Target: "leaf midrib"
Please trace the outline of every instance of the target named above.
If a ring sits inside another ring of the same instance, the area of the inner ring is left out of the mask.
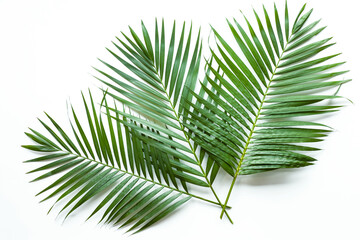
[[[263,108],[264,103],[271,85],[273,79],[276,74],[279,64],[282,60],[283,54],[287,51],[287,47],[291,40],[292,36],[293,38],[293,34],[291,34],[286,43],[284,49],[283,49],[274,69],[271,74],[272,74],[266,87],[266,90],[261,101],[256,115],[245,145],[238,164],[235,175],[232,182],[225,201],[224,206],[226,206],[228,202],[233,188],[237,178],[241,169],[242,163],[246,155],[247,151],[247,150],[252,139],[257,122],[258,121],[260,117],[259,117]],[[225,208],[224,207],[221,213],[220,218],[223,216]]]
[[[205,171],[202,166],[201,162],[198,157],[196,153],[193,145],[191,144],[190,139],[181,121],[173,103],[169,94],[167,91],[162,78],[159,76],[161,76],[159,72],[157,70],[156,73],[161,83],[161,85],[163,89],[163,91],[166,95],[166,97],[174,115],[185,138],[188,144],[198,166],[199,167],[203,177],[207,183],[211,191],[218,202],[217,204],[221,206],[228,218],[233,225],[233,221],[225,210],[226,206],[222,204],[213,187],[210,180],[209,180]],[[156,71],[156,67],[154,63],[153,62],[153,66]]]
[[[275,75],[276,75],[276,71],[278,68],[279,64],[282,60],[283,55],[286,51],[287,43],[284,48],[284,49],[281,54],[273,71],[268,84],[266,88],[266,90],[260,103],[260,105],[258,111],[256,115],[251,129],[246,143],[237,168],[235,177],[236,177],[241,169],[242,162],[244,159],[247,152],[248,147],[250,143],[258,120],[259,120],[261,113],[262,109],[263,111],[263,106],[269,90],[270,90],[272,81]]]
[[[93,162],[115,170],[132,176],[143,180],[157,185],[183,194],[196,198],[200,200],[204,201],[217,205],[219,205],[219,203],[202,197],[197,195],[192,194],[170,186],[166,185],[141,176],[125,170],[109,165],[103,162],[97,161],[93,159],[86,157],[80,155],[76,153],[65,151],[62,149],[57,152],[60,152],[73,155],[79,158]]]

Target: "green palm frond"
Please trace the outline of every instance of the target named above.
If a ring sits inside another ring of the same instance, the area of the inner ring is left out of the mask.
[[[193,98],[202,104],[197,105],[192,104],[192,112],[205,114],[210,119],[212,124],[205,126],[193,126],[191,138],[201,138],[206,142],[204,146],[216,141],[217,146],[227,157],[236,170],[225,204],[227,203],[233,187],[238,175],[248,175],[283,168],[297,168],[312,165],[315,159],[301,152],[318,150],[317,148],[309,147],[308,143],[321,141],[331,130],[327,127],[310,119],[311,116],[337,111],[342,105],[334,105],[327,101],[341,97],[331,94],[326,94],[325,90],[342,85],[351,80],[330,80],[348,71],[336,71],[335,68],[344,62],[327,63],[340,54],[327,54],[319,56],[325,50],[333,45],[329,38],[319,40],[314,38],[326,27],[318,27],[319,21],[307,24],[312,11],[304,12],[305,4],[290,29],[288,11],[286,3],[284,24],[281,23],[278,11],[274,4],[274,25],[265,7],[263,9],[265,21],[261,20],[259,14],[254,10],[256,20],[260,35],[256,33],[255,27],[244,17],[248,29],[248,33],[235,18],[232,22],[228,20],[228,25],[236,43],[234,47],[222,38],[219,32],[213,28],[217,43],[217,50],[211,50],[214,61],[207,64],[212,74],[207,74],[207,81],[202,83],[202,88],[214,102],[207,101],[196,93],[192,92]],[[188,122],[193,122],[196,118],[188,118]],[[211,88],[215,89],[218,94],[214,94]]]
[[[25,162],[39,163],[43,165],[29,172],[34,173],[43,172],[31,182],[33,182],[56,176],[60,176],[51,184],[36,195],[42,195],[52,190],[41,202],[57,196],[54,205],[60,202],[64,205],[60,212],[66,212],[66,217],[92,198],[105,195],[105,197],[93,211],[88,218],[103,210],[101,221],[108,224],[121,227],[129,226],[129,231],[141,231],[169,214],[186,202],[191,198],[196,198],[213,204],[217,203],[181,190],[177,183],[177,179],[199,185],[206,185],[193,176],[201,173],[174,159],[170,159],[166,151],[162,151],[148,143],[147,136],[142,135],[141,132],[122,124],[126,122],[126,116],[111,116],[108,109],[103,115],[97,110],[90,92],[90,101],[86,101],[83,95],[83,101],[86,114],[86,121],[80,120],[74,109],[71,107],[72,120],[70,122],[72,133],[68,135],[50,115],[46,114],[51,125],[39,120],[42,125],[47,131],[46,135],[31,129],[26,135],[36,143],[32,145],[23,145],[24,148],[42,153],[42,156]],[[145,128],[141,122],[135,123],[139,129]],[[159,134],[155,129],[148,127],[155,135]],[[108,106],[106,98],[103,105]],[[53,140],[45,136],[50,135]]]
[[[327,53],[334,44],[330,38],[320,38],[323,29],[319,20],[310,22],[312,10],[307,11],[304,4],[291,25],[287,3],[282,17],[275,4],[271,15],[264,6],[262,15],[254,10],[255,25],[242,13],[242,20],[227,20],[232,39],[225,40],[219,31],[211,27],[215,40],[215,47],[210,48],[211,55],[209,59],[203,59],[201,33],[183,23],[180,29],[173,23],[170,34],[166,34],[164,21],[155,20],[153,34],[142,21],[139,33],[132,28],[114,41],[112,47],[107,49],[112,60],[100,60],[101,67],[95,68],[96,78],[104,85],[102,101],[95,103],[90,92],[88,99],[82,94],[85,116],[85,121],[79,118],[74,108],[70,107],[70,133],[66,132],[48,113],[46,122],[39,119],[47,134],[31,129],[26,134],[35,144],[22,146],[27,149],[40,152],[42,156],[26,161],[42,165],[28,173],[40,174],[31,182],[58,177],[55,181],[36,195],[49,194],[40,201],[56,198],[54,205],[64,204],[60,212],[65,214],[65,218],[92,199],[103,197],[88,218],[101,214],[100,222],[121,228],[125,227],[133,233],[143,230],[165,217],[192,198],[207,202],[222,208],[221,217],[225,214],[232,223],[226,210],[231,193],[239,175],[249,175],[284,168],[298,168],[312,165],[317,160],[311,156],[311,152],[319,150],[314,143],[322,141],[331,132],[331,128],[318,122],[319,115],[338,111],[342,105],[338,103],[340,86],[351,80],[333,80],[348,72],[336,69],[345,63],[337,60],[338,53]],[[212,186],[221,169],[233,178],[225,202],[221,202]],[[192,193],[195,188],[207,189],[215,201]],[[202,64],[204,65],[204,80],[199,80]]]
[[[126,106],[125,110],[107,109],[112,112],[123,116],[127,119],[120,122],[126,126],[144,136],[139,138],[150,146],[163,152],[171,158],[174,163],[187,165],[190,173],[199,173],[190,175],[177,171],[173,175],[182,181],[182,185],[186,188],[185,182],[210,188],[216,199],[222,205],[212,186],[218,168],[212,167],[212,171],[203,166],[204,149],[199,157],[196,152],[200,139],[191,142],[187,132],[194,128],[184,124],[183,117],[191,105],[191,93],[196,89],[201,57],[202,44],[200,37],[200,30],[197,34],[195,44],[192,44],[192,25],[187,31],[185,22],[182,26],[179,41],[175,41],[177,32],[175,21],[173,25],[170,40],[166,41],[164,20],[160,27],[156,20],[154,39],[150,37],[149,32],[142,22],[142,36],[137,34],[130,26],[130,35],[123,34],[122,38],[117,38],[117,43],[113,42],[115,50],[107,49],[110,53],[121,65],[119,66],[100,60],[108,69],[104,71],[96,68],[101,75],[98,79],[108,87],[107,94],[122,104]],[[228,162],[227,158],[218,151],[216,155],[223,159],[218,163]],[[234,174],[234,169],[224,166],[230,174]],[[136,123],[141,123],[144,127],[140,127]],[[107,73],[109,69],[113,73]]]

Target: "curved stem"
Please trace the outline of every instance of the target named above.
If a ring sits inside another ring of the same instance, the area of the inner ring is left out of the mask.
[[[141,176],[125,170],[120,169],[102,162],[100,162],[96,161],[96,160],[81,156],[75,153],[70,152],[72,155],[88,160],[97,164],[100,164],[109,168],[111,168],[117,171],[122,172],[126,174],[130,175],[134,177],[139,178],[146,181],[157,185],[163,187],[167,188],[172,190],[198,199],[215,205],[222,206],[220,203],[210,200],[194,194],[189,193],[173,187],[148,179]],[[61,149],[60,151],[65,153],[69,153],[69,152],[65,151]],[[227,206],[226,208],[232,208],[228,206]]]
[[[214,196],[218,202],[218,205],[220,205],[225,213],[231,223],[233,224],[233,222],[226,210],[227,206],[222,204],[214,189],[203,168],[201,162],[198,157],[196,153],[193,145],[191,144],[190,139],[182,123],[181,122],[179,117],[170,99],[170,97],[165,89],[166,89],[164,85],[162,83],[162,87],[163,87],[170,104],[170,105],[182,131],[191,150],[193,155],[194,155],[196,162],[197,162],[202,174]]]
[[[275,75],[279,64],[283,55],[286,50],[286,49],[288,42],[287,42],[278,60],[270,78],[269,82],[266,87],[266,90],[262,99],[260,103],[260,105],[251,129],[246,142],[244,149],[237,167],[235,175],[231,184],[225,201],[224,206],[226,206],[228,202],[234,186],[237,178],[241,169],[242,163],[244,159],[253,134],[258,120],[262,110],[264,102],[270,88],[270,86]],[[220,216],[220,218],[222,218],[225,211],[226,211],[224,207],[223,206]]]

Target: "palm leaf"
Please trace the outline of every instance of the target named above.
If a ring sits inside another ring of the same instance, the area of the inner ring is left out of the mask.
[[[197,34],[195,44],[191,44],[193,32],[191,25],[187,30],[185,22],[181,28],[179,40],[176,41],[177,28],[174,21],[169,42],[166,38],[164,21],[159,24],[155,21],[155,35],[152,40],[144,23],[141,24],[142,36],[130,27],[130,35],[122,34],[122,38],[117,38],[117,42],[113,42],[115,50],[107,49],[116,60],[113,64],[100,60],[108,70],[95,69],[101,76],[95,77],[107,86],[106,94],[125,106],[124,110],[107,107],[108,111],[123,116],[121,123],[127,127],[130,132],[137,132],[139,139],[155,151],[160,151],[162,162],[156,165],[160,167],[165,166],[163,162],[179,166],[173,175],[164,174],[170,178],[164,181],[179,179],[186,190],[186,183],[191,183],[200,186],[210,188],[220,205],[221,203],[212,186],[216,173],[216,166],[212,172],[206,171],[201,158],[195,153],[201,139],[193,139],[194,143],[190,141],[189,134],[194,128],[184,120],[191,104],[192,94],[196,87],[200,65],[202,44],[200,38],[200,30]],[[216,160],[220,165],[229,160],[216,149]],[[230,174],[234,174],[235,166],[233,162],[231,167],[223,166]],[[220,157],[223,161],[218,160]]]
[[[297,168],[312,165],[316,161],[310,153],[317,150],[315,143],[321,141],[331,132],[331,128],[315,121],[316,116],[337,111],[342,106],[336,101],[342,97],[337,96],[340,86],[351,80],[332,80],[348,72],[334,69],[345,63],[337,60],[338,53],[327,53],[333,45],[331,38],[319,39],[318,35],[325,29],[316,21],[310,22],[312,10],[306,10],[306,4],[301,9],[291,26],[288,7],[286,2],[283,18],[274,3],[274,15],[264,7],[261,14],[254,10],[255,25],[244,16],[244,25],[237,19],[227,21],[234,45],[225,40],[217,30],[212,28],[216,41],[215,47],[210,49],[211,57],[205,61],[205,75],[203,81],[198,81],[202,57],[202,45],[200,31],[194,34],[192,25],[188,28],[184,22],[179,30],[174,21],[169,38],[165,31],[165,23],[156,21],[153,36],[142,21],[140,34],[132,28],[115,41],[112,48],[107,49],[114,61],[100,60],[104,69],[96,68],[96,78],[106,86],[99,110],[90,93],[88,100],[82,94],[86,121],[81,120],[71,105],[70,135],[47,113],[47,121],[38,120],[46,130],[46,135],[32,129],[25,134],[36,144],[22,146],[30,150],[39,152],[44,155],[25,162],[42,164],[28,173],[40,173],[32,182],[58,176],[56,180],[37,194],[53,191],[40,201],[57,197],[54,204],[63,203],[60,213],[64,212],[66,218],[90,200],[100,196],[105,196],[88,217],[102,213],[100,222],[111,224],[120,228],[126,227],[133,233],[144,230],[173,212],[192,197],[222,207],[221,218],[225,212],[231,223],[226,207],[238,176],[265,172],[283,168]],[[220,200],[212,185],[221,168],[233,177],[224,205]],[[191,185],[208,189],[215,196],[216,202],[192,193]],[[335,94],[328,91],[337,88]]]
[[[51,124],[47,125],[45,121],[39,120],[53,140],[32,129],[26,135],[36,143],[32,145],[23,145],[24,148],[43,153],[43,156],[26,161],[43,165],[29,172],[30,173],[43,172],[40,176],[36,177],[32,182],[51,177],[60,176],[51,184],[36,195],[41,195],[51,191],[42,201],[57,197],[54,205],[61,201],[64,205],[60,212],[66,212],[66,217],[87,202],[95,197],[105,195],[103,199],[90,215],[89,218],[103,210],[102,221],[117,226],[130,226],[130,230],[141,231],[163,218],[192,198],[196,198],[214,204],[218,203],[189,193],[178,186],[179,179],[184,183],[208,186],[195,176],[201,176],[201,173],[175,159],[169,157],[165,150],[161,151],[149,144],[148,136],[141,135],[141,131],[144,127],[141,121],[132,123],[138,128],[128,128],[125,116],[120,119],[118,115],[111,117],[106,98],[104,102],[106,111],[102,116],[96,108],[91,93],[88,101],[82,95],[86,116],[86,121],[81,121],[78,117],[75,110],[71,107],[72,117],[70,121],[73,135],[67,134],[50,115],[46,115]],[[154,132],[154,139],[159,134],[149,123],[148,129]]]
[[[274,25],[265,7],[263,8],[265,22],[261,20],[260,15],[254,10],[256,24],[252,25],[244,15],[249,34],[236,19],[227,22],[237,46],[233,46],[223,39],[217,30],[213,29],[217,44],[217,48],[211,50],[214,61],[207,64],[210,71],[207,82],[201,85],[204,90],[213,101],[206,101],[197,94],[192,92],[193,97],[202,104],[197,105],[191,104],[193,113],[201,112],[211,118],[211,124],[205,127],[197,126],[200,131],[193,130],[192,138],[202,138],[204,148],[213,144],[224,154],[228,153],[226,162],[219,165],[223,168],[227,164],[236,170],[225,204],[227,203],[238,175],[248,175],[283,168],[297,168],[312,165],[315,159],[300,151],[310,151],[318,149],[311,147],[307,147],[308,143],[321,141],[331,130],[327,127],[315,122],[308,117],[337,111],[342,105],[334,105],[326,100],[340,98],[332,94],[325,94],[329,88],[336,88],[351,80],[331,80],[332,78],[343,74],[348,71],[336,71],[335,68],[344,62],[329,62],[340,54],[323,53],[334,44],[330,42],[331,38],[326,38],[322,40],[315,40],[315,36],[321,33],[324,27],[318,27],[318,21],[308,24],[312,9],[305,13],[305,4],[293,24],[290,33],[288,10],[286,3],[284,26],[281,22],[278,10],[274,4]],[[213,95],[210,86],[218,90],[218,95]],[[232,139],[220,137],[225,131]],[[225,74],[220,76],[218,68]],[[212,80],[216,78],[222,86]],[[260,34],[256,33],[255,27],[259,29]],[[196,119],[192,116],[189,121]]]

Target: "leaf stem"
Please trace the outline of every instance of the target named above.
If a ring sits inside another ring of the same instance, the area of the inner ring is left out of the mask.
[[[222,206],[220,203],[210,200],[194,194],[189,193],[173,187],[157,182],[154,181],[128,171],[118,168],[115,167],[102,162],[96,161],[96,160],[81,156],[75,153],[70,152],[70,154],[71,154],[80,158],[91,161],[91,162],[95,162],[96,164],[100,164],[109,168],[111,168],[117,171],[121,172],[146,181],[157,185],[163,187],[167,188],[172,190],[189,196],[215,205]],[[67,151],[61,150],[61,152],[68,153]],[[226,208],[232,208],[228,206],[227,206]]]
[[[279,64],[283,55],[286,51],[287,46],[288,42],[287,42],[278,60],[270,78],[269,82],[266,87],[266,90],[262,99],[257,113],[248,137],[244,149],[237,167],[235,175],[229,189],[225,202],[223,206],[225,206],[226,206],[228,202],[234,186],[237,178],[241,169],[242,163],[244,159],[255,129],[257,121],[258,121],[266,98],[271,84],[274,77]],[[220,218],[222,218],[225,211],[226,211],[224,207],[223,207],[220,216]],[[291,37],[290,36],[289,41],[290,41]]]
[[[193,145],[191,144],[190,139],[182,123],[181,122],[179,117],[172,102],[171,101],[170,97],[167,92],[165,87],[162,83],[162,86],[167,97],[174,114],[184,135],[189,146],[202,173],[204,178],[217,201],[218,201],[218,206],[219,204],[222,208],[222,214],[225,213],[229,220],[232,225],[233,223],[233,222],[226,210],[227,206],[223,205],[220,200],[215,191],[204,170],[202,166],[201,162],[198,157],[196,153]]]

